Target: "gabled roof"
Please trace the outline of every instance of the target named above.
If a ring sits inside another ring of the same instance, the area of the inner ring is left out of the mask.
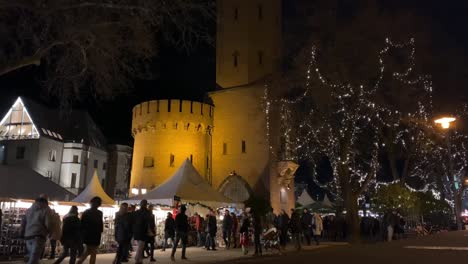
[[[40,135],[40,136],[47,137],[67,142],[71,142],[82,143],[89,146],[105,149],[106,145],[106,139],[95,123],[86,111],[73,110],[68,113],[60,113],[60,110],[56,109],[52,109],[28,99],[19,96],[15,102],[21,101],[24,105]]]
[[[75,195],[29,168],[20,166],[12,166],[0,165],[0,197],[16,198],[21,199],[35,199],[41,194],[47,194],[50,200],[55,200],[64,201],[73,199]]]
[[[115,201],[107,195],[102,186],[100,182],[96,171],[95,170],[93,177],[90,182],[87,186],[73,201],[73,202],[84,203],[89,203],[92,198],[98,196],[102,199],[102,204],[107,205],[114,205]]]
[[[200,203],[214,208],[229,205],[233,205],[232,201],[211,187],[200,175],[189,160],[187,159],[172,177],[165,181],[162,185],[143,195],[141,195],[130,198],[130,202],[138,202],[145,199],[152,203],[161,204],[172,206],[174,196],[178,196],[184,202],[200,202]]]

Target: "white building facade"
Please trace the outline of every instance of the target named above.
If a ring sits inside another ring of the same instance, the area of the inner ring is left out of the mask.
[[[0,166],[24,166],[29,167],[45,177],[76,194],[83,190],[91,180],[96,169],[101,185],[106,186],[107,179],[116,177],[116,173],[109,175],[109,157],[105,138],[88,114],[84,112],[75,112],[69,116],[61,117],[56,110],[50,109],[19,97],[0,122]],[[109,195],[113,196],[113,190]]]

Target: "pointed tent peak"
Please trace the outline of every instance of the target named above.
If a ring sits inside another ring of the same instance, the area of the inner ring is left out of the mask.
[[[307,190],[305,188],[299,197],[298,196],[297,202],[302,205],[307,205],[315,203],[315,202],[309,194]]]
[[[329,206],[333,206],[333,204],[329,198],[327,193],[325,193],[324,198],[322,202],[323,204]]]
[[[104,190],[99,180],[99,178],[95,169],[94,172],[93,176],[91,180],[87,186],[73,201],[74,202],[87,203],[94,197],[99,196],[102,200],[102,204],[113,205],[115,204],[115,201],[107,195],[107,194]]]

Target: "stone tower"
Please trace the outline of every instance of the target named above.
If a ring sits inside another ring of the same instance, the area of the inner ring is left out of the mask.
[[[281,208],[287,210],[294,207],[294,181],[284,179],[279,164],[271,154],[267,128],[267,119],[264,106],[265,79],[277,69],[281,56],[281,0],[218,0],[217,54],[217,83],[221,88],[209,94],[213,101],[215,108],[212,151],[213,163],[213,186],[230,198],[236,201],[243,201],[254,193],[270,199],[272,206],[277,213]]]

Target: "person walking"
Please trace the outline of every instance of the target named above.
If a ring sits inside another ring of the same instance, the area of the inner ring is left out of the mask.
[[[247,255],[248,254],[249,238],[249,231],[251,223],[250,218],[250,216],[248,212],[244,212],[242,221],[241,226],[239,231],[240,233],[240,246],[242,247],[242,251],[244,255]]]
[[[150,214],[150,222],[151,220],[148,230],[148,235],[146,243],[146,252],[147,254],[150,258],[150,262],[154,262],[156,261],[154,257],[155,240],[156,232],[155,221],[155,217],[153,213],[154,205],[149,205],[148,210]]]
[[[222,221],[222,229],[223,239],[227,250],[228,249],[229,251],[230,247],[231,239],[231,235],[233,223],[229,210],[226,209],[224,215],[224,217]]]
[[[133,233],[133,237],[137,242],[137,250],[135,254],[135,264],[142,264],[144,251],[146,243],[148,239],[148,231],[154,229],[154,221],[152,221],[151,215],[148,209],[148,204],[147,200],[142,200],[140,203],[140,209],[135,212],[133,216],[133,223],[132,229]]]
[[[128,211],[128,203],[122,203],[119,210],[116,214],[114,222],[115,226],[115,239],[118,245],[117,251],[114,263],[119,264],[126,261],[126,257],[128,254],[128,250],[132,235],[131,223],[130,219],[130,215]]]
[[[302,229],[300,217],[298,213],[293,209],[291,209],[291,215],[290,224],[289,226],[291,231],[295,246],[295,249],[299,251],[302,249],[301,242],[301,237]]]
[[[319,245],[319,239],[322,233],[323,229],[323,221],[321,217],[318,213],[316,213],[313,215],[312,222],[312,227],[314,239],[316,243],[316,245]]]
[[[259,214],[254,212],[253,217],[253,223],[254,241],[255,249],[254,256],[261,256],[262,254],[262,247],[260,241],[260,237],[263,231],[261,218]]]
[[[203,218],[197,213],[196,212],[194,216],[195,218],[195,230],[197,233],[197,247],[202,247],[203,243],[202,244],[203,240],[202,238],[203,230]]]
[[[301,223],[302,227],[303,235],[306,241],[306,243],[309,247],[311,245],[311,241],[312,223],[312,215],[308,212],[309,211],[305,208],[301,217]]]
[[[212,210],[211,209],[210,213],[207,218],[207,236],[206,249],[209,250],[216,250],[216,241],[215,241],[217,230],[217,223],[214,211]]]
[[[47,199],[41,197],[36,199],[33,205],[27,210],[25,215],[22,220],[21,227],[21,231],[20,231],[26,242],[26,246],[28,255],[28,264],[38,264],[43,253],[45,248],[46,239],[51,229],[52,217],[50,209],[48,206],[48,202]]]
[[[163,250],[164,252],[167,247],[167,243],[168,239],[171,239],[171,241],[174,245],[175,237],[175,222],[172,213],[168,212],[167,215],[167,217],[165,221],[164,234],[164,240],[162,248],[162,252]]]
[[[62,231],[61,228],[61,222],[60,215],[53,210],[51,210],[52,219],[51,228],[51,233],[49,234],[49,238],[51,250],[49,255],[49,259],[55,259],[56,255],[56,249],[57,243],[61,238]]]
[[[277,224],[280,234],[280,245],[283,250],[285,249],[287,241],[287,236],[289,225],[289,221],[290,221],[289,217],[283,209],[277,219]]]
[[[69,264],[75,264],[78,251],[79,247],[82,242],[81,237],[81,222],[78,216],[78,210],[77,206],[72,206],[68,214],[64,216],[63,221],[61,240],[60,240],[63,246],[63,250],[58,259],[53,264],[58,264],[62,262],[67,256],[70,256]]]
[[[79,259],[77,263],[80,264],[86,260],[89,255],[90,257],[90,264],[96,264],[96,257],[98,248],[101,242],[101,235],[103,231],[103,215],[102,211],[98,210],[102,203],[102,199],[97,196],[91,199],[90,204],[91,208],[86,210],[82,215],[81,220],[81,225],[83,238],[83,242],[86,246],[85,250]]]
[[[186,260],[186,248],[187,244],[189,227],[188,218],[186,214],[186,209],[185,205],[180,206],[180,210],[176,216],[175,221],[175,228],[176,238],[172,248],[171,259],[173,261],[175,261],[175,254],[178,245],[181,241],[182,251],[181,259]]]
[[[234,244],[233,248],[237,248],[237,240],[238,226],[239,224],[237,216],[236,217],[235,213],[231,213],[231,217],[233,221],[232,230],[232,240]]]
[[[399,222],[398,215],[397,217],[397,213],[394,209],[391,214],[388,216],[387,225],[387,238],[388,242],[391,242],[393,239],[394,232]]]

